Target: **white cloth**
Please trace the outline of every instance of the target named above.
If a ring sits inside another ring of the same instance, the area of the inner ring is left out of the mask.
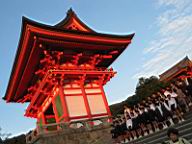
[[[165,92],[164,90],[164,94],[167,98],[168,95],[172,95],[171,94],[170,92],[166,90]]]
[[[163,116],[163,113],[160,103],[157,107],[159,110],[162,116]]]
[[[174,98],[178,96],[175,92],[173,92],[169,94],[172,95],[170,96]]]
[[[128,130],[130,126],[132,129],[132,119],[128,119],[127,121],[126,119],[126,124]]]
[[[151,108],[154,112],[155,110],[155,105],[154,104],[150,104],[150,110]]]
[[[171,97],[168,101],[169,107],[171,110],[171,105],[175,105],[175,108],[177,108],[177,103],[174,97]]]

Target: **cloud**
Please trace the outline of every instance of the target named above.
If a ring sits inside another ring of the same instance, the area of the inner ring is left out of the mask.
[[[161,6],[171,6],[177,9],[181,9],[181,10],[185,8],[190,2],[192,0],[158,0],[158,4]]]
[[[166,10],[160,14],[155,23],[159,28],[156,39],[152,40],[149,44],[144,50],[143,52],[143,56],[151,55],[151,58],[146,60],[140,70],[140,72],[136,73],[132,78],[136,78],[144,76],[158,75],[160,74],[175,64],[182,59],[187,55],[191,58],[192,58],[192,5],[190,0],[158,0],[158,6],[161,7],[166,8]]]

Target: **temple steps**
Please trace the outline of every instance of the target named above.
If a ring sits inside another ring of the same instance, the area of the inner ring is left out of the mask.
[[[156,132],[152,134],[150,134],[141,138],[139,138],[128,143],[129,144],[133,143],[136,144],[161,144],[163,142],[168,140],[167,133],[168,128],[167,128],[165,129],[164,129],[160,131]],[[182,122],[173,126],[173,127],[178,129],[179,131],[180,136],[184,137],[185,138],[191,142],[192,142],[192,112],[188,112],[190,113],[185,114],[185,121]]]

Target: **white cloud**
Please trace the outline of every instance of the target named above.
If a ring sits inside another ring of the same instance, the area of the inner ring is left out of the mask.
[[[143,56],[152,55],[151,59],[146,60],[138,73],[133,76],[133,78],[137,78],[143,76],[159,75],[160,74],[176,63],[187,55],[191,58],[192,58],[192,5],[190,0],[159,0],[158,3],[160,7],[164,7],[167,10],[160,14],[155,23],[159,27],[159,31],[157,33],[157,38],[150,42],[148,47],[145,48],[143,52]]]
[[[177,9],[182,9],[186,7],[190,2],[190,0],[159,0],[158,3],[160,6],[172,6]]]

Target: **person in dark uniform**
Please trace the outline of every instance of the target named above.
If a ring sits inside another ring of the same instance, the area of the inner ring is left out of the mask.
[[[136,117],[135,120],[135,125],[137,133],[137,137],[141,137],[142,135],[141,121],[141,115],[138,109],[136,109],[135,112]]]
[[[189,78],[187,79],[189,84],[188,84],[186,88],[186,92],[190,99],[189,107],[190,106],[192,105],[192,78]]]
[[[132,120],[133,126],[132,128],[133,132],[133,139],[136,139],[137,137],[136,133],[138,129],[138,125],[137,116],[136,112],[133,110],[130,111],[130,116]]]
[[[151,119],[154,119],[149,117],[153,116],[150,114],[152,114],[150,110],[149,104],[147,103],[145,103],[144,110],[144,115],[145,123],[147,130],[148,133],[152,133],[153,132],[152,127],[152,123]]]
[[[112,139],[117,143],[118,142],[119,130],[118,122],[115,118],[113,121],[111,133],[112,135]]]
[[[144,109],[144,107],[142,104],[139,109],[138,118],[139,127],[140,127],[142,134],[147,135],[147,127],[145,126],[146,122],[146,117]]]
[[[158,119],[156,113],[155,109],[156,110],[155,104],[151,101],[149,101],[149,103],[150,111],[149,109],[151,117],[150,118],[152,119],[150,119],[152,122],[153,126],[153,130],[155,131],[159,131],[158,123]]]
[[[163,116],[165,120],[165,122],[167,125],[168,126],[173,125],[174,124],[172,119],[173,117],[172,112],[171,114],[171,109],[169,108],[168,103],[165,99],[166,98],[161,98],[160,102],[161,104],[161,108],[163,112]]]
[[[155,112],[157,118],[158,124],[158,126],[161,130],[163,127],[166,128],[166,124],[165,126],[164,121],[165,120],[163,116],[163,112],[161,108],[161,105],[158,99],[156,99],[155,106],[156,107]]]
[[[133,127],[132,120],[128,112],[127,111],[125,119],[126,121],[126,128],[127,126],[126,136],[130,142],[130,139],[131,141],[134,136],[135,134],[136,136],[136,132],[134,135],[133,132],[134,134],[133,130],[134,132]]]

